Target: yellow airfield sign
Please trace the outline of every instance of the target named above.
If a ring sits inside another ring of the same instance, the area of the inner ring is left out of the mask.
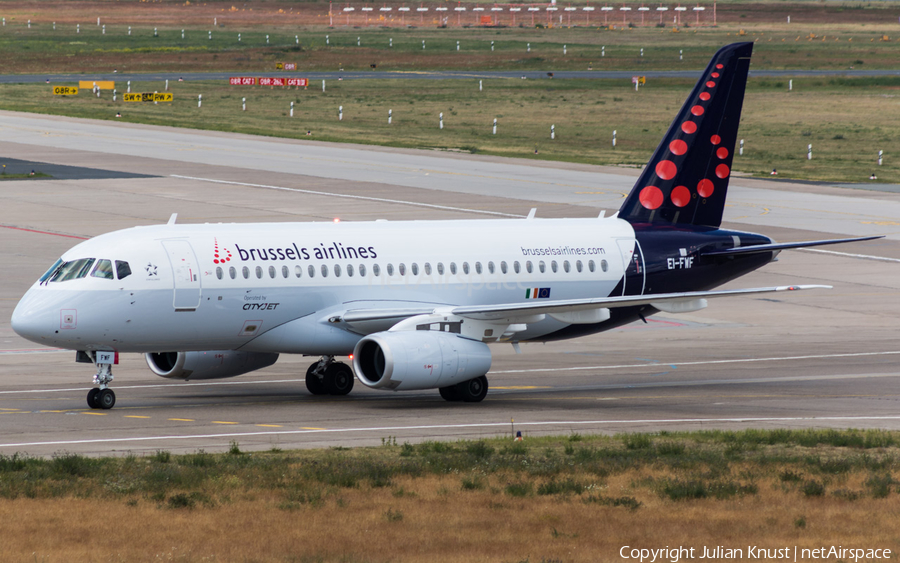
[[[77,95],[79,91],[78,87],[68,86],[53,86],[53,94],[56,95],[66,96],[73,95]]]
[[[83,81],[79,81],[79,88],[89,90],[93,90],[94,84],[96,84],[99,89],[104,90],[111,90],[115,88],[115,81]]]
[[[156,93],[150,92],[148,93],[127,93],[122,96],[125,102],[173,102],[173,93]]]

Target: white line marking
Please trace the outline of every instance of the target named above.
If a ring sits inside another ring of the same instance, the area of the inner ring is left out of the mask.
[[[827,250],[817,249],[803,248],[798,250],[809,252],[813,252],[829,254],[862,259],[880,261],[900,263],[900,259],[885,257],[870,255],[858,254]]]
[[[900,354],[900,350],[894,351],[796,356],[788,357],[748,358],[687,362],[661,362],[638,364],[627,364],[607,366],[584,366],[565,368],[547,368],[516,370],[505,370],[491,371],[488,375],[547,372],[623,369],[652,369],[656,370],[672,366],[687,366],[716,365],[732,363],[737,363],[802,360],[893,355]],[[257,380],[180,383],[174,382],[170,383],[126,386],[116,386],[116,389],[142,389],[165,388],[173,389],[185,387],[204,386],[237,385],[254,385],[284,383],[296,384],[302,382],[300,378],[286,380]],[[0,395],[11,394],[77,392],[84,391],[86,387],[77,388],[0,391]]]
[[[284,187],[278,186],[256,184],[179,175],[172,174],[171,177],[223,184],[286,191],[331,197],[363,200],[422,207],[444,210],[466,212],[514,218],[523,218],[526,216],[483,210],[471,209],[400,200],[326,192]]]
[[[287,435],[344,433],[359,432],[379,432],[413,430],[435,430],[444,429],[449,430],[475,428],[508,428],[510,423],[504,422],[478,423],[442,425],[387,426],[331,429],[278,431],[241,432],[212,434],[151,436],[145,436],[125,438],[109,438],[0,444],[0,448],[35,446],[54,446],[88,444],[203,439]],[[787,422],[813,421],[818,422],[842,422],[900,420],[900,416],[841,416],[836,417],[760,417],[714,418],[660,419],[610,420],[517,422],[517,426],[549,426],[639,424],[706,423]]]
[[[549,372],[621,369],[632,368],[647,368],[658,369],[673,366],[687,366],[741,363],[819,359],[889,355],[898,355],[900,351],[887,351],[883,352],[856,353],[779,357],[732,359],[688,362],[664,362],[641,364],[629,364],[609,366],[585,366],[565,368],[545,368],[518,370],[491,371],[490,374],[503,374]]]

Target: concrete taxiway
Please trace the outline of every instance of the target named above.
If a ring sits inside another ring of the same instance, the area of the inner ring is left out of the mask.
[[[287,140],[0,112],[0,157],[42,163],[70,172],[69,179],[1,181],[0,252],[3,271],[0,293],[0,454],[50,455],[62,451],[96,454],[128,452],[222,450],[235,440],[244,449],[376,444],[391,436],[399,442],[511,434],[622,432],[684,429],[846,427],[900,429],[900,214],[900,193],[734,178],[729,193],[727,227],[762,232],[783,241],[886,233],[882,240],[810,250],[782,252],[778,261],[728,286],[749,287],[801,283],[833,285],[835,289],[711,301],[709,309],[684,315],[660,315],[619,330],[567,342],[523,345],[519,356],[508,346],[495,346],[488,398],[481,404],[447,404],[433,391],[394,394],[369,390],[359,384],[347,398],[313,397],[301,379],[311,358],[284,356],[273,367],[232,379],[182,383],[155,378],[138,355],[124,355],[114,372],[118,404],[112,411],[92,411],[84,404],[93,368],[74,362],[74,352],[39,348],[13,334],[8,320],[18,298],[60,254],[83,238],[130,226],[165,222],[174,211],[182,222],[213,222],[443,219],[524,216],[535,206],[539,217],[584,217],[615,212],[638,172],[633,170]]]

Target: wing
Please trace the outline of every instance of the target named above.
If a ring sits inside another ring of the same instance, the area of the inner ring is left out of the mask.
[[[560,315],[575,314],[610,308],[650,305],[664,311],[673,313],[694,311],[705,307],[707,299],[712,298],[742,296],[767,293],[813,289],[831,289],[826,285],[799,285],[725,290],[703,291],[631,296],[607,297],[520,303],[462,306],[441,306],[399,309],[365,309],[349,310],[328,318],[331,323],[346,323],[354,332],[368,333],[385,330],[402,321],[417,316],[434,314],[453,315],[464,318],[487,321],[506,319],[510,322],[543,314]]]
[[[871,240],[883,238],[882,235],[843,239],[830,239],[798,242],[765,244],[706,251],[701,251],[701,256],[725,256],[743,254],[749,254],[765,252],[776,252],[787,249],[803,248],[810,247]]]

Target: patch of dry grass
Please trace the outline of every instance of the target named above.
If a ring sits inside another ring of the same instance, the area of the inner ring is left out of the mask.
[[[0,458],[0,545],[4,561],[580,561],[616,560],[621,546],[647,547],[686,546],[767,547],[835,545],[898,549],[900,525],[897,434],[874,431],[749,431],[744,432],[540,438],[519,443],[497,440],[473,442],[408,444],[371,448],[246,454],[235,445],[230,454],[172,456],[164,452],[144,458],[93,459],[63,455],[51,460],[11,457]]]

